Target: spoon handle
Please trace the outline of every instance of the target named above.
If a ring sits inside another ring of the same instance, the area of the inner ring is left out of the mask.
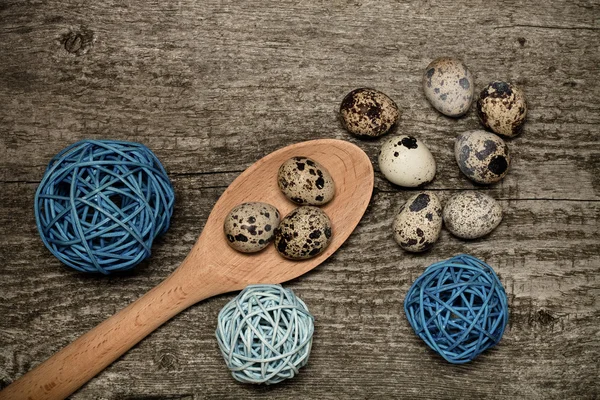
[[[0,400],[41,400],[64,399],[100,372],[141,340],[175,315],[197,302],[222,292],[218,285],[207,284],[199,288],[195,287],[193,293],[187,290],[186,275],[175,273],[136,301],[83,335],[0,392]]]

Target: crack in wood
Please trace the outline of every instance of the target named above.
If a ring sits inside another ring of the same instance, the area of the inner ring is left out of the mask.
[[[491,29],[501,29],[524,28],[545,29],[554,30],[586,30],[595,31],[600,30],[600,28],[585,26],[568,27],[566,26],[551,26],[528,24],[516,24],[512,25],[507,25],[495,26]]]

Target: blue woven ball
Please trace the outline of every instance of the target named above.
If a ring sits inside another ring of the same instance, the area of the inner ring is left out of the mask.
[[[410,288],[404,302],[404,310],[409,322],[416,334],[425,341],[427,345],[449,362],[455,364],[462,364],[471,361],[484,351],[496,345],[503,335],[508,319],[508,309],[506,293],[494,270],[482,261],[472,256],[463,254],[429,266]]]
[[[287,290],[278,285],[249,285],[219,312],[216,334],[219,347],[228,367],[235,379],[244,383],[263,384],[274,384],[293,377],[298,373],[300,368],[307,364],[311,348],[314,329],[314,319],[303,302],[291,290]]]
[[[167,231],[173,211],[174,192],[165,170],[156,156],[143,144],[121,141],[83,140],[64,149],[51,160],[35,194],[35,216],[38,229],[44,244],[61,262],[79,271],[107,274],[132,268],[140,262],[150,256],[152,243],[155,238]]]

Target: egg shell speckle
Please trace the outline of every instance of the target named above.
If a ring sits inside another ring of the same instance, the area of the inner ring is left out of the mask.
[[[281,165],[278,172],[278,184],[280,189],[288,199],[297,204],[302,205],[323,205],[330,201],[335,196],[335,185],[333,179],[327,169],[317,162],[307,157],[292,157]]]
[[[281,222],[279,227],[276,231],[274,244],[278,252],[284,257],[289,259],[298,260],[311,258],[321,253],[327,248],[331,241],[332,233],[332,227],[330,219],[324,211],[317,207],[311,206],[303,206],[297,208],[284,217]]]
[[[381,147],[378,158],[379,168],[387,180],[397,185],[405,187],[417,187],[422,186],[430,182],[434,179],[436,171],[436,162],[426,145],[421,141],[411,136],[403,135],[399,135],[390,137],[384,141]]]
[[[520,88],[507,82],[496,81],[487,85],[481,92],[477,104],[477,113],[482,124],[487,128],[498,134],[510,137],[518,135],[521,131],[527,115],[527,107],[524,93]]]
[[[462,62],[456,59],[448,57],[440,57],[431,62],[425,70],[423,77],[423,86],[426,97],[434,108],[445,115],[452,117],[459,117],[465,114],[469,109],[473,99],[474,93],[474,83],[472,74]]]
[[[346,95],[341,104],[340,109],[340,113],[344,127],[351,133],[360,136],[376,137],[381,136],[387,133],[393,125],[397,123],[400,114],[397,106],[393,100],[382,92],[374,89],[366,88],[358,88]]]
[[[469,191],[456,194],[448,200],[443,210],[443,220],[446,227],[452,234],[460,238],[469,239],[473,239],[485,236],[491,232],[500,224],[503,214],[502,208],[496,200],[485,194],[475,191]]]
[[[250,253],[259,251],[266,247],[274,238],[276,228],[280,225],[280,215],[277,208],[267,203],[255,202],[249,202],[238,205],[232,209],[225,219],[224,224],[224,232],[228,242],[231,247],[238,251],[246,253]]]
[[[442,206],[437,196],[431,192],[421,192],[409,198],[402,207],[393,222],[394,239],[402,249],[412,252],[421,252],[430,249],[438,239],[442,228]]]
[[[511,159],[508,147],[504,141],[499,137],[491,133],[481,130],[475,130],[462,133],[456,138],[454,151],[456,160],[460,169],[467,177],[475,182],[482,184],[491,184],[499,181],[507,174]]]

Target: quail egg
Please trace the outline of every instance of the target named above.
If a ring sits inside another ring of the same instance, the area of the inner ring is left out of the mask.
[[[279,227],[276,231],[274,244],[279,254],[286,258],[296,260],[307,259],[315,256],[321,253],[327,248],[331,241],[332,233],[332,227],[331,222],[327,214],[318,207],[310,206],[301,206],[291,212],[283,218]]]
[[[278,183],[279,187],[286,197],[295,203],[301,205],[323,205],[330,201],[335,195],[335,185],[333,179],[327,169],[317,162],[307,157],[292,157],[281,165],[278,172]]]
[[[477,191],[468,191],[459,193],[450,198],[443,209],[443,220],[446,227],[452,234],[460,238],[469,239],[475,239],[486,235],[493,231],[500,223],[502,219],[502,208],[498,202],[490,196]]]
[[[460,169],[467,177],[475,182],[482,184],[490,184],[499,181],[507,174],[509,165],[511,160],[508,147],[501,138],[491,133],[481,130],[475,130],[463,133],[458,136],[455,142],[455,157]]]
[[[402,249],[412,252],[421,252],[427,250],[432,247],[439,237],[442,226],[442,207],[438,198],[434,193],[428,192],[421,192],[410,197],[402,207],[393,222],[394,239]]]
[[[224,226],[224,232],[230,246],[234,249],[241,252],[248,253],[258,252],[264,248],[273,240],[276,228],[279,226],[280,218],[280,214],[276,207],[266,203],[258,202],[248,202],[235,206],[229,213],[225,219]]]
[[[477,104],[477,112],[480,120],[485,127],[498,134],[510,137],[518,135],[521,131],[527,115],[527,107],[524,93],[520,88],[510,83],[500,81],[496,81],[489,84],[480,94]]]
[[[387,180],[397,185],[407,187],[417,187],[422,186],[432,181],[436,172],[436,162],[431,153],[424,143],[414,137],[405,135],[393,136],[385,140],[381,147],[378,158],[379,168]]]
[[[448,57],[442,57],[436,59],[429,64],[425,70],[423,77],[423,86],[426,97],[434,108],[445,115],[452,117],[459,117],[465,114],[469,109],[473,99],[474,91],[474,84],[472,74],[462,62],[456,59]]]
[[[390,129],[398,120],[400,114],[397,106],[392,99],[378,90],[366,88],[358,88],[346,95],[341,104],[340,111],[344,127],[350,132],[358,136],[362,136],[377,137],[386,134]]]

